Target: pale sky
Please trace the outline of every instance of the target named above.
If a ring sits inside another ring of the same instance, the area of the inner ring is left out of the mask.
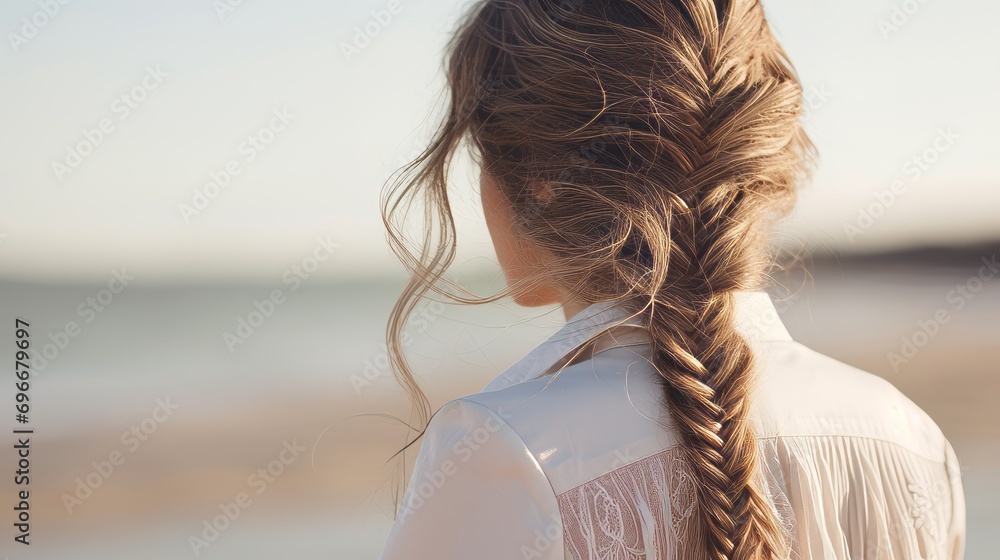
[[[382,182],[390,170],[413,154],[431,126],[441,84],[442,47],[465,0],[398,0],[399,13],[375,17],[390,1],[244,0],[220,17],[216,9],[227,0],[183,0],[155,3],[113,0],[68,3],[49,17],[35,0],[6,0],[0,7],[0,123],[0,277],[60,281],[108,278],[111,270],[125,267],[146,281],[195,281],[213,278],[271,279],[313,252],[318,236],[333,236],[338,253],[317,274],[324,276],[355,276],[399,269],[385,243],[378,211]],[[791,239],[847,250],[869,251],[883,248],[1000,238],[1000,110],[996,104],[1000,87],[1000,3],[990,0],[763,0],[773,26],[799,70],[813,108],[806,124],[822,154],[821,166],[788,227]],[[487,262],[491,252],[476,202],[473,170],[460,167],[453,179],[464,264]],[[200,214],[184,216],[179,208],[216,176],[221,183],[227,165],[238,172]],[[366,25],[375,35],[348,60],[343,49]],[[880,203],[875,192],[888,191],[895,180],[898,194]],[[878,215],[868,222],[858,212],[875,204]],[[82,145],[83,156],[68,155],[67,149]],[[849,235],[844,224],[862,226]]]

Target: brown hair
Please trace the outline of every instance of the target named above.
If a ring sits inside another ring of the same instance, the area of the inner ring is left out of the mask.
[[[802,91],[790,63],[771,33],[758,0],[486,0],[477,4],[453,38],[447,68],[451,96],[447,117],[429,148],[400,174],[383,207],[393,247],[414,274],[396,306],[388,331],[397,376],[412,397],[425,426],[429,405],[408,369],[399,344],[408,313],[429,290],[445,293],[438,283],[455,254],[455,232],[447,194],[448,169],[456,152],[468,138],[479,161],[510,203],[518,235],[551,253],[562,286],[581,302],[621,301],[643,317],[653,340],[652,362],[661,376],[665,400],[697,481],[698,535],[708,559],[767,559],[783,557],[786,549],[776,516],[760,482],[756,439],[748,415],[755,358],[734,326],[734,291],[757,287],[770,261],[766,234],[772,222],[793,206],[795,187],[806,172],[813,148],[801,128]],[[396,221],[422,196],[424,216],[439,227],[427,228],[419,254],[410,254]],[[548,196],[539,200],[536,185],[544,185]]]

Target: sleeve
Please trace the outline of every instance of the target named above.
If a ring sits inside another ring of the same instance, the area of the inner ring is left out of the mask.
[[[431,420],[415,464],[408,487],[400,504],[395,522],[381,556],[382,560],[424,559],[455,560],[564,559],[561,521],[556,500],[549,482],[525,444],[498,413],[479,403],[460,399],[446,404]]]
[[[946,443],[946,462],[951,492],[952,507],[948,533],[949,544],[952,560],[959,560],[964,559],[964,553],[966,537],[966,508],[964,492],[959,463],[956,455],[950,443]]]

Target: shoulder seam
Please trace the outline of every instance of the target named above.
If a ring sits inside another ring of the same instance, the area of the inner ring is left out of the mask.
[[[489,414],[498,419],[501,424],[514,435],[527,454],[531,459],[531,463],[544,478],[552,494],[553,498],[557,500],[557,495],[545,471],[541,466],[532,450],[527,446],[523,438],[507,421],[503,416],[502,412],[493,410],[491,407],[467,397],[456,398],[446,403],[440,409],[451,404],[468,404],[486,410]]]

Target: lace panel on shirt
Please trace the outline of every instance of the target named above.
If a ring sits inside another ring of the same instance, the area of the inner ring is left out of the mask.
[[[951,450],[946,462],[921,456],[893,442],[861,437],[820,436],[759,439],[761,479],[788,546],[788,558],[920,559],[941,560],[959,557],[964,535],[964,514],[954,506],[963,503],[958,463]],[[557,495],[567,560],[687,560],[703,557],[702,542],[696,542],[696,480],[677,446],[619,468]]]
[[[576,560],[658,560],[699,558],[703,545],[687,537],[699,521],[696,515],[696,479],[684,459],[682,449],[674,447],[624,466],[559,495],[558,504],[563,523],[566,558]],[[777,515],[781,522],[786,541],[790,546],[795,522],[791,506],[781,489],[784,485],[779,471],[765,464],[762,472]]]

